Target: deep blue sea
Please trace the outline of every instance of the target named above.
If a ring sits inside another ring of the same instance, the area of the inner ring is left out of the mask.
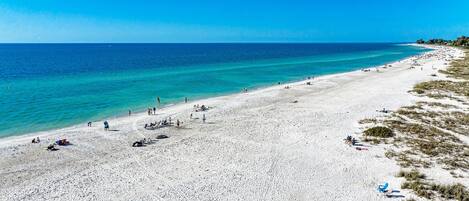
[[[384,64],[427,51],[421,48],[396,44],[338,44],[313,44],[308,44],[0,44],[0,137],[15,135],[57,128],[123,115],[130,109],[135,112],[142,111],[146,108],[155,106],[155,100],[158,95],[163,104],[168,104],[182,102],[186,96],[191,100],[237,92],[244,88],[255,88],[273,85],[278,82],[296,81],[306,77],[345,72]]]

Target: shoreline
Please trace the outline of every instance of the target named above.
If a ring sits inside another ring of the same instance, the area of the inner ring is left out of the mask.
[[[357,122],[362,119],[380,116],[379,109],[393,110],[418,100],[412,95],[406,92],[421,81],[439,79],[429,75],[448,66],[446,59],[462,57],[462,51],[451,47],[432,47],[436,50],[393,63],[387,68],[368,72],[356,71],[317,77],[309,86],[303,81],[273,86],[253,91],[206,99],[172,106],[159,111],[158,115],[135,114],[131,117],[123,117],[109,120],[111,128],[118,131],[103,131],[101,123],[90,128],[85,125],[41,133],[45,135],[40,144],[31,144],[29,138],[6,141],[0,139],[0,176],[5,180],[0,186],[0,199],[31,200],[131,200],[198,200],[203,199],[256,200],[389,200],[384,196],[376,192],[376,185],[389,182],[392,189],[400,188],[401,179],[394,176],[401,169],[395,162],[384,157],[384,147],[370,145],[366,150],[356,150],[344,143],[343,139],[348,135],[361,136],[361,127]],[[170,127],[153,130],[143,129],[144,124],[162,119],[171,115],[174,121],[182,118],[182,128]],[[49,152],[44,148],[57,137],[68,139],[74,145],[59,147],[59,151]],[[159,135],[168,135],[169,139],[161,139],[144,147],[131,147],[132,142],[145,138],[155,139]],[[202,113],[195,113],[195,119],[189,119],[193,104],[199,103],[214,108]],[[208,117],[205,124],[199,119],[203,113]],[[400,192],[406,196],[412,194],[403,188]],[[414,62],[421,64],[421,68],[411,68]]]
[[[280,85],[273,84],[273,85],[260,86],[249,89],[249,92],[252,92],[267,89],[273,87],[283,86],[288,85],[295,85],[307,81],[311,81],[313,82],[317,79],[328,79],[329,77],[342,76],[346,75],[350,73],[355,73],[360,72],[364,69],[371,69],[382,68],[383,64],[378,66],[365,67],[361,69],[351,71],[336,73],[320,75],[305,75],[305,77],[312,77],[315,79],[309,79],[293,80],[281,83]],[[44,137],[47,133],[54,132],[58,132],[64,130],[74,129],[86,127],[87,126],[83,126],[88,122],[83,122],[60,128],[56,128],[40,131],[27,133],[8,135],[10,136],[0,136],[0,146],[6,141],[10,141],[25,140],[25,138]],[[169,103],[157,109],[157,113],[165,108],[178,106],[182,104],[188,104],[203,101],[209,99],[220,98],[237,95],[244,92],[236,92],[234,93],[228,92],[225,94],[213,96],[202,97],[199,99],[195,99],[186,103],[182,101],[180,102]],[[110,121],[128,117],[128,116],[124,110],[121,114],[117,114],[104,118],[91,122],[93,123],[100,123],[106,120]],[[421,45],[410,43],[397,44],[397,45],[410,46],[414,46],[423,47],[430,50],[429,52],[433,51],[436,49],[430,45]],[[409,56],[393,62],[384,64],[384,66],[396,64],[426,53],[426,52],[420,54]],[[142,109],[135,112],[135,114],[132,110],[132,116],[146,114],[146,109],[142,107]]]

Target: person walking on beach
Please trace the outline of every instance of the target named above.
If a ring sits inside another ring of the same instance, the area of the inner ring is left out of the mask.
[[[104,130],[107,131],[109,130],[109,123],[106,121],[104,121]]]
[[[188,101],[188,98],[186,96],[185,98],[185,103],[189,102]]]
[[[176,124],[177,128],[178,127],[180,126],[180,122],[179,119],[177,119]]]
[[[193,115],[194,114],[190,113],[190,119],[192,119]]]
[[[156,115],[156,107],[153,107],[153,115]]]
[[[131,116],[131,110],[128,110],[128,115]]]
[[[151,108],[148,108],[147,112],[149,116],[150,114],[151,116]]]
[[[203,119],[203,123],[205,123],[206,119],[205,113],[204,115],[203,113],[203,117],[202,121]]]

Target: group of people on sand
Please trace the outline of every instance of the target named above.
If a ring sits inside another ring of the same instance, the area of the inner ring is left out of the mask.
[[[67,139],[63,138],[64,139],[59,139],[52,143],[47,146],[46,149],[49,151],[54,151],[59,150],[55,147],[56,145],[63,146],[71,145],[71,144]],[[40,143],[41,141],[39,137],[37,137],[32,139],[32,143]]]
[[[55,145],[63,146],[67,146],[72,144],[66,139],[59,139],[57,140],[53,143],[49,144],[47,148],[48,151],[55,151],[60,150],[56,148]]]
[[[362,147],[365,145],[359,144],[358,145],[358,140],[353,137],[349,135],[349,136],[346,137],[346,139],[344,139],[345,143],[351,146],[354,146],[356,150],[362,151],[363,150],[367,150],[369,149]]]
[[[206,115],[204,114],[203,113],[202,118],[203,123],[205,123],[206,119]],[[193,119],[193,113],[190,113],[190,119]]]
[[[148,108],[147,110],[147,114],[150,115],[156,115],[156,107],[152,107],[154,108]]]
[[[104,128],[105,131],[109,131],[110,125],[109,127],[109,122],[107,121],[105,121],[103,122]],[[87,127],[92,127],[92,122],[91,121],[87,123]],[[130,116],[130,113],[129,114]]]
[[[148,138],[143,138],[143,140],[139,140],[134,142],[133,144],[132,142],[132,147],[141,147],[147,145],[145,144],[150,144],[154,143],[154,140],[150,139],[151,138],[146,139]]]
[[[353,146],[357,143],[357,140],[353,137],[349,135],[349,136],[346,137],[346,139],[344,139],[345,143]]]
[[[390,113],[390,110],[388,110],[385,108],[381,109],[383,110],[376,110],[377,112],[386,113]]]
[[[132,145],[132,147],[141,147],[152,144],[156,142],[156,140],[149,138],[143,138],[142,140],[138,140],[133,142]],[[157,140],[169,138],[167,135],[158,135],[156,138]]]
[[[40,143],[40,138],[38,137],[34,138],[33,137],[32,143]]]
[[[144,127],[146,129],[155,129],[164,127],[171,126],[174,124],[171,117],[169,117],[159,121],[153,123],[153,122],[149,124],[145,124]],[[179,127],[179,126],[184,123],[178,119],[176,121],[176,126]]]
[[[195,112],[200,112],[205,111],[209,109],[210,108],[204,105],[199,106],[199,104],[195,105],[194,104],[193,108]]]

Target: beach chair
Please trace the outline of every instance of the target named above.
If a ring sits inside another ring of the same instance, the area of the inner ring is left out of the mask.
[[[383,185],[379,185],[377,190],[379,191],[377,192],[384,193],[389,189],[387,189],[389,185],[386,181]]]

